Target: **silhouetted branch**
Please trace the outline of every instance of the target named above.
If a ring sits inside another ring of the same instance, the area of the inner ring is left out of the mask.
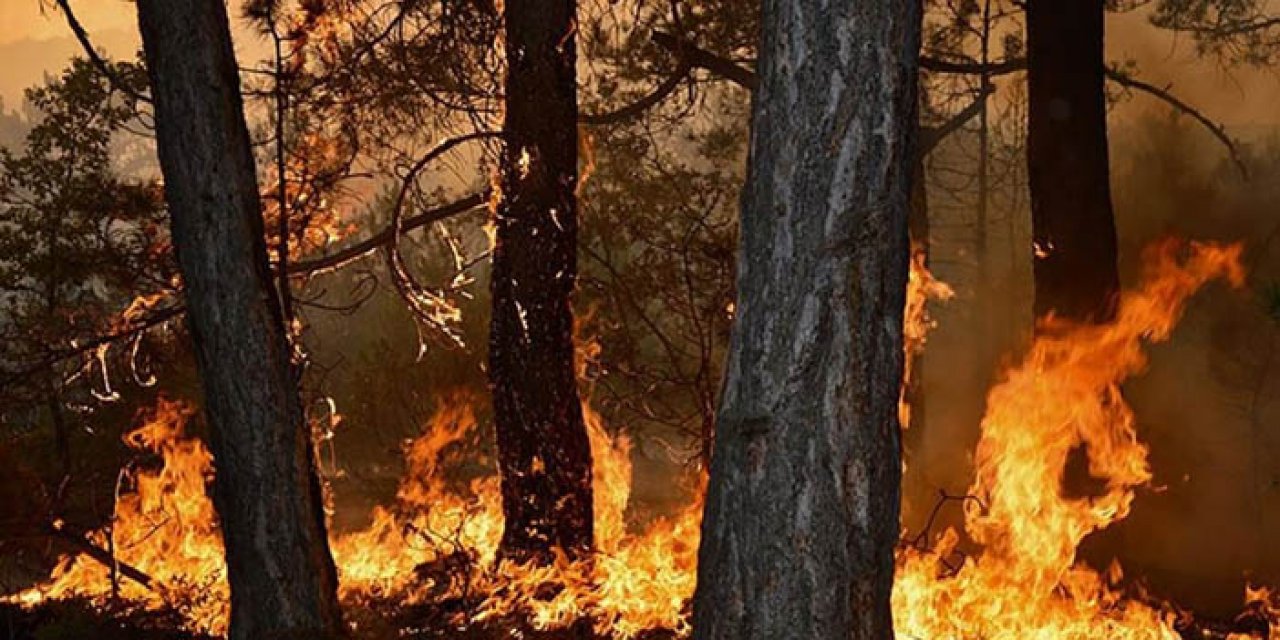
[[[1173,31],[1190,33],[1200,37],[1226,38],[1254,33],[1280,27],[1280,17],[1273,17],[1242,21],[1208,25],[1192,23],[1161,23],[1160,26]]]
[[[290,276],[297,277],[308,276],[318,272],[340,268],[351,262],[367,255],[391,242],[395,234],[395,230],[390,226],[367,239],[323,257],[293,263],[289,269]],[[464,213],[483,207],[489,200],[490,192],[486,190],[465,197],[461,199],[404,219],[401,223],[401,232],[407,232]]]
[[[613,124],[625,121],[641,115],[648,109],[670,96],[679,87],[681,82],[687,78],[692,66],[687,60],[682,59],[675,70],[650,93],[631,104],[611,112],[600,114],[584,114],[579,117],[578,122],[582,124],[594,126]]]
[[[128,578],[149,589],[154,589],[156,585],[152,577],[138,569],[121,561],[106,550],[102,549],[90,541],[81,533],[72,531],[65,525],[56,526],[51,525],[46,528],[46,532],[51,536],[68,544],[90,558],[113,570],[118,570],[119,574]]]
[[[186,310],[183,305],[176,305],[156,312],[133,323],[129,327],[100,336],[79,344],[74,347],[53,352],[47,357],[27,367],[0,375],[0,390],[15,385],[35,374],[59,363],[91,352],[103,346],[135,338],[139,334],[182,316]],[[305,277],[322,271],[335,270],[363,257],[388,244],[394,236],[393,228],[389,227],[367,239],[327,256],[310,260],[291,263],[288,274],[292,277]],[[405,232],[479,208],[487,203],[490,192],[484,191],[402,220],[401,231]]]
[[[47,368],[74,357],[77,357],[106,345],[131,338],[137,334],[170,321],[185,313],[185,307],[179,305],[162,310],[134,323],[129,327],[100,336],[71,348],[52,352],[48,357],[20,370],[6,373],[0,379],[0,389],[9,387]]]
[[[656,30],[651,37],[654,43],[678,56],[693,68],[704,69],[751,91],[758,87],[758,77],[753,71],[742,66],[731,60],[702,48],[686,39]]]
[[[107,61],[103,58],[93,46],[88,34],[73,12],[68,0],[56,0],[77,40],[83,49],[89,60],[108,80],[113,87],[136,101],[150,104],[152,100],[148,97],[135,91],[118,76]]]
[[[921,56],[920,65],[922,69],[939,73],[971,75],[983,74],[993,77],[1026,70],[1027,64],[1026,59],[1018,58],[985,64],[974,61],[967,61],[961,62],[944,60],[927,56]]]
[[[1108,78],[1123,87],[1143,92],[1160,100],[1191,117],[1202,125],[1226,147],[1233,162],[1243,177],[1248,178],[1247,168],[1240,156],[1236,144],[1227,134],[1224,127],[1214,122],[1198,110],[1170,93],[1167,89],[1163,89],[1131,77],[1116,69],[1109,67],[1106,72]]]
[[[923,156],[928,154],[944,139],[962,127],[969,121],[980,113],[986,100],[994,93],[994,87],[988,85],[985,91],[981,92],[970,105],[941,125],[934,127],[921,127],[917,144],[917,152]]]

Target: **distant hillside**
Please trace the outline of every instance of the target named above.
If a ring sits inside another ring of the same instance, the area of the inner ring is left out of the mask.
[[[0,66],[0,97],[9,109],[17,108],[22,102],[23,90],[41,83],[46,73],[56,73],[65,67],[70,59],[81,52],[81,48],[69,32],[65,37],[37,39],[25,38],[0,44],[0,59],[7,62]],[[93,33],[95,46],[105,50],[115,57],[132,58],[140,46],[136,31],[122,28]]]

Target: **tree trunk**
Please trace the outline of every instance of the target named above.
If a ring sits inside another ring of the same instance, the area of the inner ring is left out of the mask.
[[[505,135],[492,274],[492,321],[488,361],[494,406],[505,521],[501,552],[508,557],[548,560],[552,547],[576,557],[593,546],[592,468],[589,442],[576,385],[574,365],[573,321],[570,300],[576,281],[577,187],[577,110],[575,66],[575,2],[571,0],[523,0],[504,3],[506,57],[507,61]]]
[[[277,294],[273,288],[264,239],[264,225],[226,11],[223,0],[138,0],[139,18],[156,111],[157,144],[172,224],[173,241],[184,282],[188,318],[211,431],[211,447],[217,467],[213,495],[223,531],[231,592],[230,638],[334,637],[343,633],[336,596],[336,571],[327,546],[321,494]]]
[[[69,481],[72,475],[73,465],[70,438],[72,429],[66,418],[62,393],[61,384],[56,372],[50,376],[49,389],[46,402],[54,432],[54,447],[61,475],[58,494],[59,502],[63,492],[63,484]]]
[[[897,409],[903,363],[902,323],[908,263],[908,216],[915,145],[921,10],[919,0],[875,0],[835,3],[814,0],[764,0],[761,86],[755,97],[751,151],[742,207],[738,316],[733,331],[705,511],[694,608],[694,637],[703,640],[807,638],[878,640],[892,638],[890,603],[900,492],[900,438]]]
[[[1104,0],[1030,0],[1027,5],[1029,107],[1028,166],[1036,259],[1034,263],[1035,300],[1034,308],[1037,318],[1051,312],[1069,320],[1104,322],[1113,318],[1118,297],[1117,242],[1110,192],[1106,115],[1104,51]]]

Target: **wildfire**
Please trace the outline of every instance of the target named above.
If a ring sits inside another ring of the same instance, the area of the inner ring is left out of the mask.
[[[484,475],[457,491],[445,480],[444,467],[466,453],[463,445],[478,427],[469,396],[459,393],[446,402],[406,452],[407,471],[393,507],[375,507],[368,528],[330,541],[340,573],[340,596],[349,603],[378,598],[414,603],[457,599],[470,602],[469,619],[456,620],[457,625],[518,614],[540,628],[558,628],[590,616],[600,632],[627,639],[647,629],[687,630],[681,607],[692,596],[701,507],[692,503],[674,517],[656,519],[637,533],[629,532],[625,517],[631,489],[630,441],[608,433],[599,415],[585,406],[594,459],[597,554],[587,562],[561,561],[545,568],[495,562],[502,531],[501,500],[497,475]],[[128,578],[117,578],[120,596],[152,607],[175,606],[183,611],[192,631],[219,634],[226,632],[228,594],[223,551],[214,508],[204,489],[212,470],[212,457],[200,441],[184,435],[183,427],[193,411],[184,405],[163,400],[125,440],[131,447],[164,457],[161,470],[135,472],[133,491],[118,496],[113,527],[94,534],[91,541],[103,549],[114,548],[118,561],[151,577],[150,587]],[[106,564],[82,555],[64,559],[47,583],[14,598],[28,606],[47,599],[82,596],[101,603],[112,596],[112,574]]]
[[[162,399],[144,418],[144,424],[124,437],[127,446],[141,453],[161,456],[163,465],[158,469],[132,469],[128,467],[121,473],[113,515],[109,526],[90,535],[88,541],[104,550],[113,550],[117,560],[150,578],[149,587],[130,577],[117,575],[114,581],[108,565],[83,555],[64,558],[54,570],[49,582],[19,595],[16,600],[33,605],[43,600],[80,596],[102,604],[113,595],[113,583],[118,586],[118,596],[154,608],[173,606],[181,609],[193,631],[218,634],[224,632],[229,611],[223,548],[212,503],[206,493],[206,484],[213,471],[211,455],[200,440],[185,435],[184,428],[194,410],[183,404]]]
[[[583,405],[592,447],[594,469],[597,554],[589,560],[571,562],[564,558],[546,567],[526,566],[503,562],[494,567],[502,531],[502,509],[497,477],[491,475],[472,480],[466,492],[450,492],[440,472],[452,449],[478,427],[467,396],[457,396],[435,415],[424,435],[411,445],[406,459],[409,471],[399,491],[396,509],[376,509],[371,527],[333,541],[344,597],[361,597],[368,594],[405,597],[409,602],[462,598],[481,593],[470,622],[515,615],[525,616],[537,628],[561,628],[587,617],[594,619],[598,631],[627,639],[646,629],[664,628],[682,632],[687,630],[681,607],[693,593],[701,504],[691,504],[671,519],[658,518],[636,533],[629,532],[625,517],[631,490],[630,442],[626,437],[609,435],[599,415]],[[434,567],[437,581],[424,584],[414,578],[417,567]]]
[[[1119,384],[1145,367],[1144,343],[1167,340],[1190,296],[1208,281],[1224,277],[1237,286],[1243,281],[1239,246],[1167,243],[1148,251],[1146,284],[1122,297],[1117,321],[1103,326],[1070,326],[1048,318],[1026,357],[990,392],[976,455],[976,477],[965,505],[965,533],[980,548],[976,555],[958,559],[954,553],[961,536],[956,530],[943,533],[932,550],[907,549],[900,554],[893,604],[899,634],[913,638],[1041,638],[1074,639],[1110,638],[1175,639],[1175,612],[1170,608],[1127,599],[1115,585],[1121,576],[1118,566],[1105,576],[1076,561],[1076,549],[1084,537],[1127,516],[1136,489],[1151,480],[1146,448],[1137,438],[1134,415],[1122,396]],[[1064,474],[1070,453],[1084,446],[1090,475],[1104,487],[1100,494],[1075,499],[1064,494]]]
[[[892,605],[900,638],[1176,639],[1177,608],[1125,595],[1118,565],[1104,575],[1076,561],[1076,548],[1086,536],[1125,517],[1139,487],[1151,481],[1146,447],[1138,440],[1133,413],[1123,399],[1119,384],[1145,367],[1144,344],[1169,338],[1188,298],[1209,281],[1223,277],[1237,286],[1243,281],[1239,246],[1165,243],[1148,252],[1146,284],[1122,297],[1116,322],[1102,326],[1070,326],[1049,318],[1024,359],[991,390],[976,456],[976,477],[965,503],[965,530],[941,532],[928,547],[902,547]],[[460,626],[519,619],[542,629],[564,628],[588,618],[600,634],[629,639],[654,628],[688,635],[687,605],[694,588],[702,501],[695,500],[674,516],[639,524],[628,521],[631,480],[631,441],[606,429],[601,417],[584,404],[594,460],[597,555],[582,561],[560,560],[544,567],[496,561],[502,530],[501,497],[492,462],[476,456],[473,444],[481,435],[471,394],[449,396],[405,452],[406,472],[393,505],[375,508],[367,528],[331,540],[345,602],[453,603],[450,623]],[[132,448],[163,457],[163,467],[129,472],[110,527],[90,540],[152,579],[149,586],[118,577],[119,595],[152,606],[180,606],[193,630],[217,634],[225,631],[227,600],[223,555],[214,510],[204,491],[213,460],[201,443],[182,432],[191,410],[178,403],[162,402],[126,440]],[[81,556],[63,560],[48,583],[12,598],[27,605],[76,594],[101,601],[112,595],[112,573],[103,562]],[[915,261],[907,312],[907,350],[918,349],[930,324],[923,312],[924,299],[950,294]],[[1085,497],[1070,497],[1063,487],[1068,457],[1082,446],[1099,491]],[[1274,624],[1280,599],[1264,588],[1247,593],[1247,609]],[[470,479],[450,478],[463,460],[488,466],[488,472]],[[957,552],[963,538],[977,550],[967,557]],[[580,377],[593,345],[580,352]]]
[[[904,367],[902,388],[899,404],[899,417],[901,426],[904,430],[911,425],[911,408],[908,390],[912,385],[917,384],[915,367],[917,358],[924,350],[929,332],[937,325],[928,312],[929,301],[947,301],[955,295],[950,286],[934,277],[927,265],[927,248],[913,243],[910,253],[910,264],[904,312],[903,340],[904,344]]]

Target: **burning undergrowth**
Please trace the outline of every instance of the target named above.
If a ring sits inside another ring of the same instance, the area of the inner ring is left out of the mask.
[[[1211,280],[1225,279],[1237,287],[1244,283],[1239,246],[1163,242],[1147,250],[1144,284],[1122,296],[1116,321],[1102,326],[1070,326],[1047,318],[1022,362],[1005,373],[990,393],[975,456],[976,476],[964,504],[964,534],[979,550],[968,557],[956,552],[962,533],[949,529],[924,546],[901,551],[893,604],[900,635],[912,638],[1178,638],[1178,629],[1194,622],[1175,606],[1118,588],[1122,573],[1118,563],[1102,574],[1077,560],[1078,547],[1085,537],[1126,517],[1139,487],[1149,484],[1148,448],[1138,438],[1135,416],[1121,393],[1120,384],[1146,367],[1145,345],[1169,339],[1189,297]],[[1065,489],[1069,459],[1083,451],[1094,492],[1078,497]],[[1251,600],[1267,599],[1263,592],[1253,592]]]
[[[355,611],[416,619],[401,625],[370,619],[364,626],[395,626],[390,635],[475,632],[491,626],[555,629],[586,625],[605,635],[627,639],[662,630],[678,636],[687,632],[685,603],[692,594],[701,505],[692,503],[672,518],[658,518],[630,531],[625,517],[631,486],[630,441],[607,433],[597,413],[586,411],[594,458],[597,553],[590,561],[571,562],[563,558],[546,567],[496,561],[502,530],[502,510],[497,475],[483,475],[458,488],[445,481],[445,465],[465,463],[470,455],[463,445],[479,426],[470,395],[457,394],[444,403],[420,436],[405,448],[406,473],[393,504],[374,508],[367,529],[333,537],[331,544],[341,578],[340,597]],[[99,549],[112,550],[118,566],[84,554],[62,559],[48,582],[15,597],[27,606],[77,597],[105,608],[123,600],[151,609],[178,612],[189,632],[218,635],[226,631],[228,595],[222,546],[215,513],[205,488],[213,470],[213,459],[201,441],[183,433],[192,410],[182,403],[162,401],[125,440],[133,449],[162,456],[162,467],[125,473],[111,525],[88,536]]]
[[[1243,281],[1239,246],[1165,242],[1149,250],[1144,284],[1123,296],[1117,321],[1105,326],[1072,327],[1048,321],[1020,363],[1010,368],[991,391],[975,457],[977,472],[964,506],[964,531],[927,532],[901,545],[893,606],[900,638],[1172,639],[1205,628],[1177,606],[1120,586],[1121,569],[1097,572],[1076,558],[1082,539],[1126,517],[1138,489],[1152,480],[1145,447],[1119,385],[1146,367],[1145,345],[1169,339],[1189,297],[1211,280]],[[688,603],[694,589],[701,503],[696,499],[671,517],[630,523],[631,442],[605,428],[600,416],[585,406],[594,462],[597,555],[580,562],[561,557],[548,566],[525,566],[497,560],[503,516],[497,476],[492,471],[460,481],[447,481],[449,468],[490,464],[469,445],[477,439],[476,398],[462,392],[446,399],[405,452],[406,471],[393,503],[373,509],[366,527],[331,540],[349,620],[358,637],[489,637],[523,628],[526,637],[575,635],[620,638],[688,636]],[[191,409],[167,400],[142,417],[142,425],[126,437],[130,447],[162,457],[162,467],[126,470],[109,527],[89,535],[90,542],[118,559],[118,565],[85,555],[65,558],[46,583],[16,596],[16,601],[41,608],[80,601],[108,612],[126,602],[136,610],[172,614],[188,632],[218,634],[225,630],[227,593],[216,515],[204,490],[215,463],[201,442],[183,433]],[[1260,588],[1247,593],[1245,616],[1215,637],[1269,637],[1280,601]],[[927,278],[919,260],[907,322],[916,349],[929,323],[918,297],[947,295],[947,288]],[[1094,492],[1078,497],[1063,489],[1068,460],[1083,451]]]

